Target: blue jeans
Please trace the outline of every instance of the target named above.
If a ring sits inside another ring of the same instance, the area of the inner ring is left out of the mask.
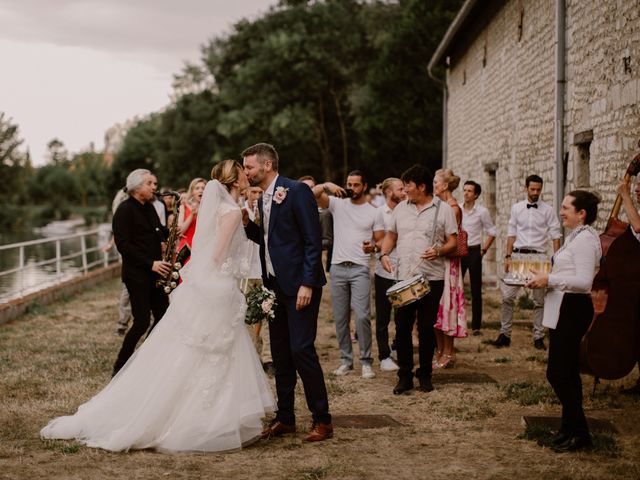
[[[369,267],[350,263],[332,264],[331,273],[331,291],[337,339],[341,354],[341,364],[353,366],[353,353],[349,327],[350,311],[352,307],[355,314],[355,324],[360,352],[360,361],[362,365],[372,365],[372,341],[370,304],[371,284]]]

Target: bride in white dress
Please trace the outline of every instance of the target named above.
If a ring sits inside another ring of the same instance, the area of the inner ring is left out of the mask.
[[[237,202],[239,192],[249,186],[242,167],[234,160],[226,160],[215,166],[202,198],[190,263],[181,271],[183,282],[171,295],[171,304],[162,320],[126,364],[104,389],[80,407],[74,415],[56,418],[40,431],[41,437],[51,439],[76,439],[88,446],[113,451],[136,449],[153,449],[169,452],[197,452],[220,451],[238,448],[259,438],[262,431],[262,417],[276,408],[271,390],[244,323],[246,303],[236,281],[246,275],[251,245],[245,235]]]

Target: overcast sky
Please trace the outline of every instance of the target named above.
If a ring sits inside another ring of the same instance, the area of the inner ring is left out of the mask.
[[[84,150],[92,141],[98,151],[104,147],[104,133],[111,125],[160,109],[169,102],[173,74],[179,73],[185,61],[198,62],[201,45],[211,38],[230,32],[233,24],[243,18],[253,19],[265,13],[278,0],[0,0],[0,110],[20,127],[20,136],[30,150],[34,165],[45,163],[46,144],[53,138],[60,138],[70,152]]]

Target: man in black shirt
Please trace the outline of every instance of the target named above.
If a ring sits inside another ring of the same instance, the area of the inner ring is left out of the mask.
[[[155,320],[152,328],[163,316],[168,306],[168,298],[162,289],[156,287],[155,283],[157,279],[170,273],[172,264],[162,261],[162,242],[166,240],[167,229],[161,225],[157,214],[152,204],[155,197],[156,186],[153,175],[147,169],[136,169],[127,176],[126,192],[131,196],[118,207],[113,217],[112,228],[116,246],[122,257],[122,279],[129,291],[133,318],[133,324],[125,337],[113,369],[113,375],[117,374],[133,353],[139,340],[149,330],[151,311]]]

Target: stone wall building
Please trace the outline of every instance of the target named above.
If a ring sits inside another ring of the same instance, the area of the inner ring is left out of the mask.
[[[429,72],[436,78],[435,67],[445,66],[446,75],[443,81],[445,93],[443,162],[464,180],[474,179],[483,185],[481,201],[493,213],[498,232],[496,244],[487,273],[495,275],[502,262],[506,240],[506,228],[511,205],[524,198],[524,179],[531,173],[538,173],[545,181],[543,199],[557,208],[565,193],[575,188],[590,188],[603,196],[596,228],[603,229],[616,196],[615,189],[628,164],[639,153],[640,127],[640,3],[635,0],[466,0],[429,63]]]

